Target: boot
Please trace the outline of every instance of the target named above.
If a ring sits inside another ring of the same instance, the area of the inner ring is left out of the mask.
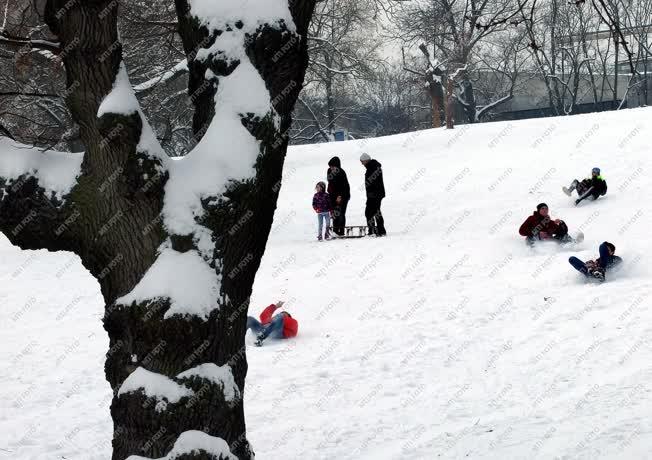
[[[592,270],[591,274],[592,276],[601,282],[605,282],[605,269],[601,267],[598,267]]]
[[[579,184],[577,180],[574,180],[569,187],[563,187],[562,189],[566,195],[571,196],[572,192],[575,190],[576,190],[578,184]]]
[[[568,234],[566,234],[559,238],[559,241],[563,244],[571,243],[575,243],[577,241]]]

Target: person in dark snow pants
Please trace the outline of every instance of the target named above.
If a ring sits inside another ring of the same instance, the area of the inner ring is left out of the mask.
[[[571,183],[570,187],[563,187],[563,191],[570,197],[573,191],[577,191],[578,197],[575,201],[576,206],[577,205],[584,200],[590,197],[594,200],[596,200],[607,193],[607,184],[605,179],[601,175],[600,168],[594,166],[591,177],[583,180],[581,182],[576,179]]]
[[[262,311],[260,315],[260,321],[250,316],[247,319],[247,329],[251,329],[256,336],[255,346],[262,346],[264,340],[268,338],[281,339],[295,337],[298,332],[298,322],[288,312],[284,312],[274,315],[275,311],[283,306],[284,302],[280,301],[275,304],[271,304]]]
[[[367,201],[366,200],[365,215],[368,226],[368,235],[386,236],[386,230],[384,224],[384,219],[381,210],[381,204],[382,200],[385,196],[385,192],[382,168],[382,165],[376,160],[371,158],[367,153],[363,153],[360,158],[361,162],[366,169],[365,174],[365,185]]]
[[[526,237],[526,242],[531,245],[537,240],[545,240],[549,239],[556,240],[560,242],[566,242],[572,240],[568,234],[568,227],[563,221],[558,219],[552,220],[549,216],[549,210],[546,203],[540,203],[532,215],[528,217],[519,229],[519,234]]]
[[[327,189],[331,202],[331,210],[333,218],[333,233],[340,236],[344,235],[346,223],[346,212],[349,201],[351,197],[350,192],[350,187],[346,173],[341,167],[341,163],[339,157],[335,156],[329,160],[327,174],[328,184]]]
[[[591,276],[601,281],[605,281],[606,270],[619,265],[622,261],[621,257],[615,256],[615,246],[609,242],[603,242],[599,247],[599,258],[595,260],[591,260],[584,262],[575,256],[569,257],[569,263],[578,271],[588,277]]]

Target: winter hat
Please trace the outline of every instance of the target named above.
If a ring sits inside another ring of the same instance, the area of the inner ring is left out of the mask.
[[[326,185],[323,181],[319,181],[316,185],[316,187],[321,187],[322,191],[325,191],[326,189]]]
[[[371,160],[371,157],[366,153],[362,153],[362,155],[360,157],[360,161],[366,161]]]
[[[595,167],[593,168],[592,169],[592,173],[594,173],[598,175],[600,175],[601,171],[600,168],[596,167]]]
[[[341,167],[341,163],[339,157],[335,156],[329,160],[328,164],[329,168],[330,166],[334,166],[339,168]]]
[[[604,244],[606,244],[608,246],[612,253],[615,253],[615,245],[611,244],[613,243],[608,242],[604,242]]]
[[[536,208],[538,212],[539,211],[543,208],[548,208],[548,205],[545,203],[542,203],[538,204]]]

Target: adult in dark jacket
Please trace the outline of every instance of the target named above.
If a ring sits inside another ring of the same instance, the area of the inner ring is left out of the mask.
[[[578,194],[578,198],[575,202],[576,206],[585,199],[590,197],[595,200],[607,193],[607,184],[605,179],[601,175],[600,168],[594,166],[591,177],[583,180],[581,182],[576,179],[571,183],[570,187],[563,187],[563,191],[570,197],[572,193],[575,189]]]
[[[331,200],[331,206],[333,217],[333,232],[340,236],[344,235],[344,228],[346,225],[346,211],[348,203],[350,199],[350,187],[346,173],[341,167],[341,163],[339,157],[335,156],[328,163],[329,168],[327,172],[328,185],[327,190]]]
[[[381,202],[385,195],[385,191],[381,164],[376,160],[371,158],[367,153],[363,153],[360,158],[361,162],[366,169],[365,174],[365,185],[367,201],[366,200],[365,215],[368,225],[368,235],[386,236],[386,231],[384,221],[381,211]]]
[[[564,222],[558,219],[552,220],[549,215],[549,210],[547,204],[540,203],[533,215],[529,216],[519,229],[520,235],[525,236],[528,244],[533,244],[535,240],[555,239],[561,242],[566,242],[572,240],[568,234],[568,228]]]
[[[574,256],[569,258],[569,262],[574,268],[582,273],[587,277],[591,276],[601,281],[605,281],[605,274],[606,270],[614,267],[621,263],[622,259],[615,255],[615,245],[608,242],[603,242],[599,248],[599,258],[595,260],[591,260],[584,262]]]

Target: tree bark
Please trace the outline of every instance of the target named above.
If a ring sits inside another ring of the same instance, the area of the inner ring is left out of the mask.
[[[0,178],[0,228],[14,244],[24,248],[74,251],[99,283],[106,304],[104,326],[111,340],[104,371],[115,395],[110,409],[114,423],[113,460],[122,460],[134,454],[156,459],[169,454],[180,437],[197,431],[226,442],[230,453],[216,455],[200,449],[178,457],[183,459],[252,458],[254,454],[247,440],[242,397],[247,369],[245,348],[246,316],[254,278],[264,251],[276,207],[293,108],[300,91],[308,61],[306,35],[315,0],[296,0],[288,3],[296,31],[289,30],[287,23],[263,24],[242,43],[247,56],[264,81],[276,115],[262,117],[241,113],[241,123],[260,144],[254,178],[231,181],[222,195],[201,197],[202,213],[195,224],[212,235],[213,248],[205,262],[222,281],[214,295],[214,307],[206,317],[194,315],[166,315],[172,300],[161,295],[125,305],[118,300],[136,287],[157,260],[163,245],[168,244],[175,254],[207,253],[198,247],[198,234],[173,234],[166,225],[162,212],[170,170],[167,161],[139,143],[147,125],[142,112],[97,114],[102,100],[111,92],[122,65],[122,51],[117,29],[117,3],[113,0],[87,0],[83,2],[48,0],[44,18],[67,52],[63,58],[67,77],[67,104],[86,148],[76,186],[61,200],[40,187],[37,177]],[[198,49],[210,47],[222,31],[212,33],[191,15],[186,0],[176,0],[180,32],[188,58],[190,99],[194,105],[193,129],[199,141],[213,121],[219,80],[231,74],[240,64],[218,54],[202,61],[195,59]],[[179,399],[149,394],[145,386],[129,391],[124,382],[146,372],[183,390]],[[233,377],[234,388],[229,379],[215,380],[196,372],[200,367],[220,370]],[[240,20],[228,27],[241,28]]]
[[[447,129],[454,129],[454,119],[453,86],[454,82],[451,78],[447,78],[446,104],[446,125]]]
[[[463,78],[461,82],[463,96],[466,103],[463,107],[467,116],[468,123],[474,123],[478,121],[476,104],[474,92],[473,85],[468,76],[468,74],[465,70]]]
[[[431,100],[432,126],[433,128],[437,128],[441,127],[441,110],[440,106],[441,96],[440,94],[441,90],[441,85],[438,85],[433,82],[429,84],[429,93]]]
[[[443,72],[439,67],[435,67],[430,55],[430,53],[425,44],[421,44],[419,48],[425,56],[427,64],[424,75],[427,85],[428,91],[431,101],[432,123],[432,128],[437,128],[441,127],[441,109],[444,96],[444,91],[442,82],[443,76]]]

